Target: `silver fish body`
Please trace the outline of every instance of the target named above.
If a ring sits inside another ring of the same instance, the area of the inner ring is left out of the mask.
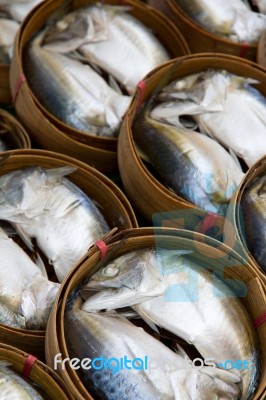
[[[83,132],[99,136],[114,136],[117,132],[123,116],[131,100],[130,96],[123,95],[112,89],[100,75],[88,65],[84,64],[78,60],[70,58],[68,55],[53,53],[43,48],[41,44],[43,38],[44,32],[40,32],[24,51],[24,59],[25,71],[30,86],[33,92],[42,105],[57,118],[72,127]]]
[[[69,271],[79,259],[83,256],[94,241],[102,237],[109,229],[108,225],[103,216],[92,200],[80,189],[63,176],[72,173],[76,168],[70,167],[43,170],[40,166],[10,172],[0,178],[0,210],[1,218],[12,222],[18,232],[27,245],[32,248],[31,238],[35,238],[38,246],[43,252],[54,267],[59,282],[61,282]]]
[[[130,14],[122,11],[123,7],[106,5],[95,5],[84,9],[75,11],[58,22],[58,29],[53,29],[50,35],[49,42],[45,47],[47,49],[62,52],[69,51],[69,47],[68,40],[71,39],[71,34],[66,34],[73,31],[72,26],[79,18],[82,13],[84,22],[85,14],[89,20],[87,24],[88,28],[85,32],[84,39],[77,37],[71,41],[71,50],[76,49],[91,62],[97,65],[105,71],[115,77],[127,90],[132,95],[139,81],[143,79],[146,74],[156,67],[169,59],[169,55],[162,45],[148,28]],[[67,41],[61,40],[65,36]],[[129,7],[124,7],[127,11]]]
[[[172,126],[156,121],[148,115],[148,112],[143,111],[136,118],[132,127],[133,137],[140,148],[148,157],[150,162],[166,184],[169,187],[177,194],[181,194],[187,200],[201,208],[207,211],[224,215],[227,205],[243,176],[241,169],[228,152],[222,146],[212,139],[197,132],[194,132],[181,126]]]
[[[10,368],[11,364],[7,361],[1,360],[0,363],[0,384],[1,400],[44,400],[48,397],[43,397],[33,385],[29,383],[29,381],[22,378],[19,373],[15,371]]]
[[[0,1],[0,12],[4,13],[9,16],[9,18],[20,23],[33,8],[43,0],[37,0],[19,1],[15,0],[9,1],[3,0],[5,1]]]
[[[182,0],[176,0],[178,5],[192,18],[201,25],[210,31],[214,33],[232,40],[238,42],[256,43],[263,32],[266,28],[266,19],[264,15],[252,11],[248,3],[241,0],[215,0],[211,2],[207,0],[194,0],[190,1]]]
[[[250,85],[250,83],[257,83],[256,81],[238,76],[222,70],[208,70],[200,73],[185,77],[173,82],[162,91],[158,98],[166,101],[160,104],[152,110],[151,117],[159,121],[167,122],[172,124],[179,123],[179,117],[182,115],[192,115],[198,124],[200,131],[210,136],[222,144],[225,148],[230,149],[250,167],[262,157],[266,154],[266,99],[260,92]]]
[[[7,236],[5,232],[1,228],[0,233],[0,252],[1,256],[0,265],[0,299],[11,311],[16,312],[20,311],[21,300],[23,292],[30,282],[31,282],[42,277],[42,272],[30,258],[12,239]]]
[[[242,400],[250,398],[256,389],[259,375],[259,365],[257,337],[251,320],[246,310],[240,301],[226,284],[216,277],[215,280],[200,262],[193,259],[193,254],[183,254],[178,250],[168,250],[160,249],[156,251],[147,249],[133,252],[117,258],[96,273],[86,286],[85,292],[91,290],[100,290],[97,294],[93,295],[87,299],[83,306],[83,310],[94,311],[102,309],[108,310],[128,306],[132,306],[146,322],[166,329],[194,345],[203,358],[213,358],[217,366],[224,366],[227,360],[240,360],[248,362],[248,369],[234,370],[242,378]],[[230,363],[227,368],[233,367]]]
[[[4,303],[0,302],[0,324],[2,324],[10,327],[22,329],[26,329],[26,318],[18,313],[11,311]]]
[[[36,265],[24,251],[0,228],[0,254],[2,255],[0,263],[0,307],[1,313],[0,322],[6,325],[26,329],[45,329],[49,315],[60,285],[56,283],[48,281],[47,275],[43,268]]]
[[[123,368],[115,375],[107,369],[96,370],[92,368],[87,371],[79,370],[79,376],[87,388],[97,399],[128,400],[175,400],[204,400],[216,398],[217,394],[221,395],[223,399],[237,399],[239,394],[239,378],[234,374],[225,371],[221,371],[215,368],[204,367],[198,371],[192,369],[188,361],[181,356],[173,352],[159,341],[148,334],[141,328],[135,326],[125,318],[85,312],[81,308],[83,302],[80,296],[74,295],[69,299],[65,315],[65,325],[66,341],[70,356],[81,360],[88,356],[91,360],[102,356],[106,359],[114,358],[119,359],[126,357],[131,360],[138,358],[142,360],[147,356],[148,367],[137,370]]]
[[[266,251],[265,247],[266,237],[266,175],[257,178],[247,187],[246,187],[240,202],[240,211],[243,216],[244,230],[244,236],[246,240],[248,248],[264,271],[266,272]]]

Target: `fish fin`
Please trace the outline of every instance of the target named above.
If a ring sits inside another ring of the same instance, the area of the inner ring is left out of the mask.
[[[71,173],[75,172],[77,168],[73,166],[64,166],[66,167],[48,169],[46,170],[47,180],[48,183],[52,183],[56,182],[66,175],[70,175]]]
[[[132,308],[135,310],[149,327],[158,334],[160,335],[160,332],[156,324],[148,317],[146,315],[142,310],[140,310],[138,306],[133,306]]]
[[[125,113],[128,108],[132,98],[130,96],[118,95],[116,97],[112,97],[109,101],[107,98],[106,107],[106,120],[107,124],[111,127],[117,127],[119,124]]]
[[[242,172],[242,167],[238,158],[236,154],[233,150],[234,149],[229,148],[229,152],[231,156]]]
[[[41,257],[37,251],[36,258],[36,259],[35,263],[40,270],[42,274],[43,277],[48,279],[48,276],[46,270],[45,265]]]
[[[140,148],[136,142],[135,144],[135,148],[138,155],[142,160],[146,162],[151,164],[151,163],[148,157]]]
[[[97,64],[91,61],[90,63],[89,63],[92,69],[94,69],[101,77],[103,74],[103,72]]]
[[[110,316],[121,317],[129,319],[141,319],[140,315],[136,312],[133,310],[118,310],[120,309],[115,310],[111,309],[113,310],[107,310],[103,312],[100,312],[101,314]]]
[[[241,390],[239,386],[241,379],[240,377],[228,371],[222,371],[228,373],[220,375],[218,369],[213,367],[203,367],[195,369],[184,367],[183,369],[175,370],[169,372],[170,379],[174,393],[175,399],[182,400],[192,399],[194,400],[205,397],[206,393],[208,393],[208,399],[215,399],[220,398],[224,400],[238,399],[241,394]]]
[[[26,232],[20,226],[16,224],[13,224],[17,232],[21,238],[28,248],[32,251],[34,251],[34,247],[30,236],[26,234]]]
[[[185,359],[189,358],[187,354],[183,348],[177,343],[175,343],[174,346],[174,352],[179,355],[183,358]]]
[[[215,140],[214,136],[206,123],[201,118],[198,122],[198,126],[201,133],[202,134],[203,134],[210,137]]]
[[[98,7],[110,12],[114,14],[131,11],[133,10],[133,7],[131,6],[125,5],[101,4],[98,3]]]
[[[122,91],[117,81],[116,80],[113,76],[109,74],[108,77],[108,82],[110,87],[119,94],[122,95],[123,95]]]

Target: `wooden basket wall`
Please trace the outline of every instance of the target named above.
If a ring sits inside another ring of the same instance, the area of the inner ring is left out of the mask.
[[[8,65],[0,64],[0,103],[6,105],[11,104],[12,100],[11,99],[11,95],[9,81],[9,69],[10,69]]]
[[[12,148],[17,149],[21,148],[22,149],[31,149],[31,142],[29,136],[19,121],[12,115],[8,112],[4,110],[0,109],[0,140],[2,134],[4,134],[9,143]]]
[[[37,31],[42,28],[45,22],[56,9],[63,4],[64,0],[47,0],[34,9],[23,22],[15,41],[13,58],[10,69],[10,81],[12,96],[16,96],[15,106],[17,114],[28,130],[30,134],[39,145],[43,148],[72,156],[94,166],[98,169],[105,172],[109,172],[117,170],[117,138],[97,137],[89,134],[85,134],[63,123],[50,114],[38,101],[32,92],[27,82],[23,82],[17,93],[17,86],[19,81],[24,74],[24,70],[22,60],[22,54],[26,45]],[[132,6],[132,14],[153,31],[168,51],[172,58],[189,53],[188,47],[180,32],[162,13],[135,0],[125,0],[122,4]],[[72,5],[73,9],[87,6],[96,2],[95,0],[75,0]],[[107,0],[106,3],[111,4],[121,4],[120,0]]]
[[[212,269],[214,265],[224,266],[224,277],[230,279],[237,279],[247,285],[248,291],[247,297],[241,299],[248,310],[253,320],[257,319],[261,315],[265,312],[266,306],[266,288],[265,283],[261,281],[254,270],[253,266],[249,265],[244,259],[234,252],[228,247],[215,240],[200,234],[183,230],[165,229],[141,228],[122,232],[107,241],[109,251],[120,245],[115,257],[130,251],[150,246],[160,245],[168,248],[197,249],[199,255]],[[97,269],[97,265],[100,260],[100,255],[98,249],[92,247],[90,251],[70,273],[62,286],[51,313],[48,324],[46,334],[46,360],[49,366],[53,366],[55,354],[62,353],[62,359],[69,356],[65,340],[64,331],[64,312],[68,296],[85,277],[94,273]],[[94,400],[84,387],[75,371],[71,369],[67,362],[64,369],[59,368],[58,372],[66,384],[77,400]],[[261,372],[260,383],[253,400],[263,400],[266,393],[266,324],[264,323],[257,330],[260,345],[261,361]]]
[[[192,19],[178,6],[175,0],[148,0],[148,4],[158,9],[171,19],[180,30],[186,39],[192,53],[203,53],[208,52],[228,54],[248,59],[256,62],[257,48],[259,46],[252,44],[253,45],[240,44],[219,36],[210,32]]]
[[[260,160],[249,170],[234,196],[233,197],[230,202],[227,212],[226,223],[225,221],[224,229],[227,235],[231,235],[234,237],[236,250],[241,254],[248,254],[253,263],[257,266],[261,274],[262,278],[266,283],[266,272],[264,272],[247,248],[246,244],[241,227],[240,220],[241,222],[241,200],[246,187],[258,176],[266,172],[266,156]]]
[[[64,155],[50,152],[43,150],[15,150],[1,153],[0,158],[0,176],[13,170],[38,165],[44,168],[53,168],[62,167],[67,165],[74,166],[78,169],[69,176],[69,179],[84,191],[90,198],[94,200],[106,219],[110,227],[115,227],[121,230],[129,228],[133,228],[137,227],[137,221],[131,206],[126,198],[119,188],[111,181],[99,172],[91,167],[79,161]],[[0,325],[0,342],[11,345],[36,356],[40,359],[44,361],[44,345],[45,331],[36,331],[26,330],[9,327],[5,325]]]

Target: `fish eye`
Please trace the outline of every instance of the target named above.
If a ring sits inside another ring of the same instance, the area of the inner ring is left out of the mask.
[[[119,269],[116,265],[116,264],[112,263],[114,264],[108,264],[103,270],[103,275],[110,277],[114,277],[118,275],[119,271]]]

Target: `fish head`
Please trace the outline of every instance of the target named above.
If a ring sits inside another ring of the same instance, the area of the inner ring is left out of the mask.
[[[41,189],[45,183],[45,172],[40,168],[27,168],[25,169],[12,171],[0,177],[0,205],[3,206],[5,205],[19,208],[23,208],[23,205],[26,201],[27,205],[29,205],[35,202],[37,197],[38,197]]]
[[[94,274],[89,282],[86,287],[91,289],[98,290],[105,288],[114,288],[127,287],[133,290],[135,288],[140,285],[143,275],[142,271],[144,268],[144,263],[142,259],[144,255],[144,251],[134,251],[119,257],[113,260],[106,265]]]

